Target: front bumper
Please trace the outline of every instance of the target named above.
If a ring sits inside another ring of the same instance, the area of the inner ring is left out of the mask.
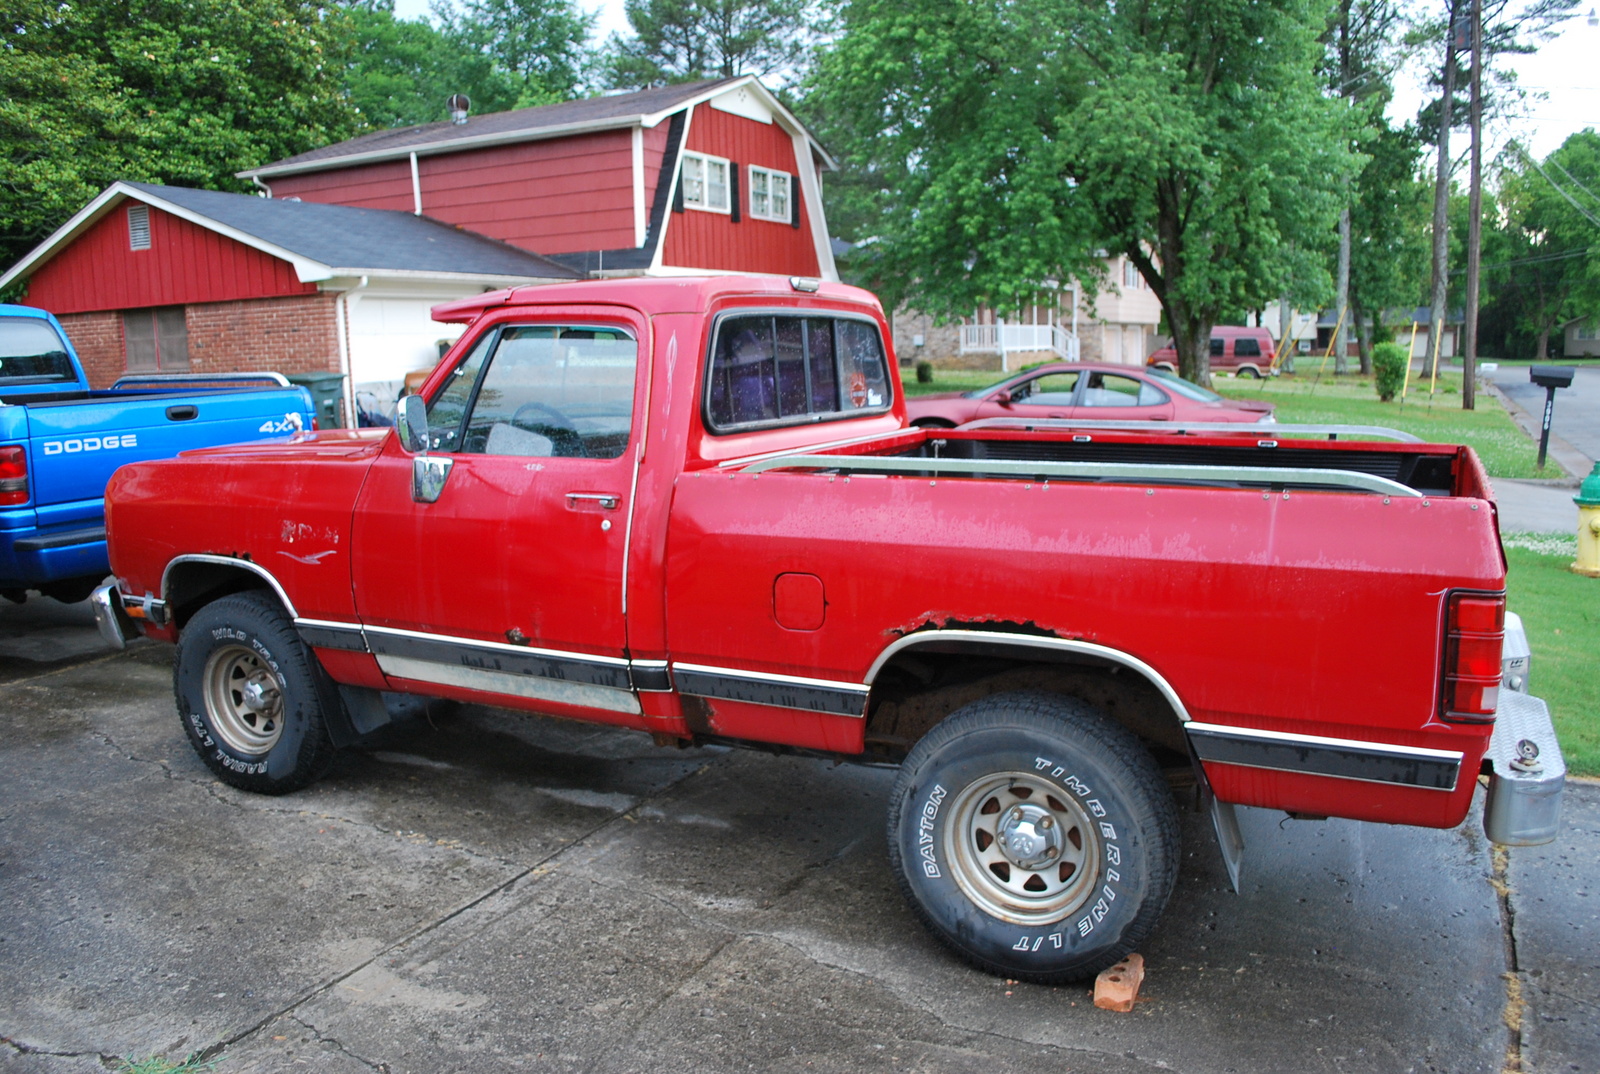
[[[1493,843],[1512,846],[1530,846],[1553,842],[1559,829],[1561,800],[1567,772],[1546,703],[1538,697],[1502,687],[1490,746],[1484,760],[1490,764],[1488,794],[1484,812],[1484,830]],[[1536,759],[1531,766],[1520,761],[1530,750],[1529,743]]]

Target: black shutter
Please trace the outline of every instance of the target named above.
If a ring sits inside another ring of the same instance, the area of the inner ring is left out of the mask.
[[[676,181],[673,185],[672,212],[677,213],[685,213],[683,187],[684,180],[681,157]]]
[[[791,217],[791,226],[796,229],[801,228],[800,201],[800,180],[798,174],[789,175],[790,190],[789,194]]]
[[[729,161],[729,188],[731,220],[734,224],[742,221],[741,211],[740,166],[735,162]]]

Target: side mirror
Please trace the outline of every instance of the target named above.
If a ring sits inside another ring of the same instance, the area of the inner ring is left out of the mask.
[[[425,401],[420,396],[410,395],[402,398],[397,417],[397,426],[402,447],[411,454],[426,453],[429,441],[429,433]]]
[[[1013,405],[1016,400],[1015,394],[1008,390],[1003,390],[994,397],[994,401],[1004,407],[1009,407]]]

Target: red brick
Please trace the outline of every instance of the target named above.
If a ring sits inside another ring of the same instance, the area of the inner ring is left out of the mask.
[[[1132,953],[1115,965],[1101,972],[1096,979],[1094,1001],[1096,1007],[1119,1012],[1128,1012],[1132,1010],[1144,976],[1144,960],[1140,954]]]

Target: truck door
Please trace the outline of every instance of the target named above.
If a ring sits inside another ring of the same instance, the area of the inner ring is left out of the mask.
[[[561,321],[507,320],[483,332],[428,401],[431,453],[448,459],[452,467],[434,503],[413,498],[413,459],[392,435],[367,479],[355,513],[352,558],[356,607],[379,665],[390,679],[441,686],[580,709],[638,713],[629,679],[623,606],[624,564],[639,443],[644,433],[642,324],[620,324],[610,315]]]

